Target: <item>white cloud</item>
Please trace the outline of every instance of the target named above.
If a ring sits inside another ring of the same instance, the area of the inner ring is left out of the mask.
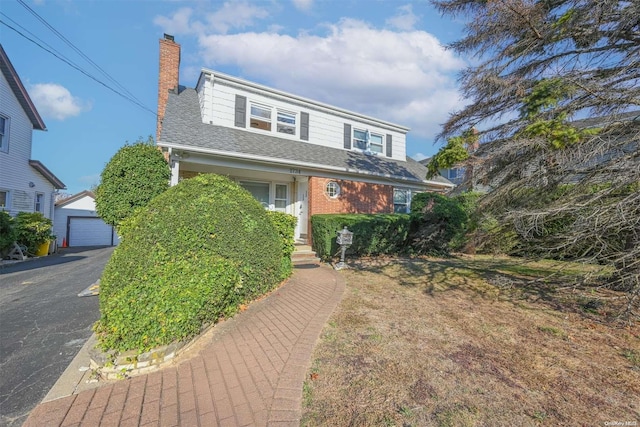
[[[185,7],[186,8],[181,8],[174,12],[171,17],[157,16],[154,19],[154,24],[162,28],[164,32],[172,35],[181,34],[189,34],[193,32],[190,21],[193,10],[191,8]]]
[[[398,8],[398,13],[394,16],[386,20],[386,24],[390,26],[399,30],[406,31],[413,30],[415,26],[419,20],[419,16],[415,15],[413,12],[411,3]]]
[[[38,110],[43,116],[59,120],[63,120],[67,118],[76,116],[83,112],[91,109],[91,105],[82,101],[80,98],[72,96],[69,90],[59,84],[51,83],[42,83],[40,84],[35,84],[30,87],[30,95]]]
[[[293,3],[295,8],[299,10],[306,11],[310,10],[313,4],[313,0],[292,0],[292,4]]]
[[[266,9],[256,6],[246,1],[230,1],[224,3],[221,8],[214,12],[203,14],[204,20],[192,20],[193,9],[188,7],[181,8],[174,12],[170,17],[158,16],[154,17],[154,23],[162,28],[166,32],[173,35],[180,34],[201,34],[209,32],[224,34],[233,29],[242,29],[250,27],[258,20],[266,18],[270,15]]]
[[[412,29],[418,20],[410,5],[400,7],[396,16],[387,20],[387,29],[376,28],[362,21],[347,18],[293,35],[286,34],[276,25],[265,22],[267,30],[259,32],[243,31],[228,32],[233,28],[246,28],[269,16],[266,11],[242,1],[225,3],[218,11],[209,14],[197,13],[187,8],[179,9],[169,17],[156,16],[155,23],[175,34],[193,35],[197,37],[199,51],[197,55],[183,56],[183,70],[197,71],[203,66],[215,69],[234,67],[240,77],[259,82],[275,88],[410,127],[412,136],[427,139],[433,139],[450,112],[463,107],[457,91],[456,75],[466,64],[451,51],[445,49],[436,37],[425,31]]]
[[[456,87],[455,73],[464,66],[464,62],[444,48],[434,36],[424,31],[398,32],[376,29],[360,21],[345,19],[334,25],[328,25],[326,35],[302,33],[296,36],[265,32],[259,33],[249,32],[225,35],[213,34],[198,37],[203,65],[214,68],[225,65],[237,66],[248,80],[258,80],[276,88],[412,127],[412,134],[423,137],[432,137],[439,132],[439,124],[445,121],[447,113],[461,106]]]

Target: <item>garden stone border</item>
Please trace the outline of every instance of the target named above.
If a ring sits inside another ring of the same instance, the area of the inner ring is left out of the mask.
[[[171,363],[175,357],[186,351],[218,323],[205,326],[199,334],[192,339],[187,341],[180,341],[154,348],[146,352],[139,354],[135,350],[131,350],[117,354],[102,351],[97,344],[89,349],[90,368],[102,380],[117,380],[149,373],[164,367]]]

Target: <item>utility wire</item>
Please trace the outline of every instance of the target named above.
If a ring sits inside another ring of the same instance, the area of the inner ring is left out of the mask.
[[[65,63],[111,91],[156,116],[156,112],[150,109],[140,102],[118,91],[90,74],[62,56],[51,50],[41,45],[41,44],[27,36],[20,31],[0,19],[0,24],[4,25],[26,39]]]
[[[0,14],[10,21],[15,25],[45,46],[74,65],[74,66],[78,67],[80,66],[76,64],[60,52],[26,28],[21,25],[3,12],[0,12]]]
[[[18,0],[18,3],[22,6],[51,31],[66,44],[78,54],[97,69],[99,71],[109,80],[129,95],[129,97],[140,103],[143,103],[121,84],[97,64],[63,35],[36,12],[25,3],[24,0]]]

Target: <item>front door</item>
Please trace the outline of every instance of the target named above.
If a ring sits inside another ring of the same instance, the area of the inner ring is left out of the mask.
[[[297,177],[297,187],[296,210],[296,215],[298,219],[298,225],[297,223],[298,233],[295,234],[303,238],[307,238],[308,226],[308,177]]]

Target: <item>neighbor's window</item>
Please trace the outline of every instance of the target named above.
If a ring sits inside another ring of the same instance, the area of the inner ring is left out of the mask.
[[[353,132],[353,147],[358,149],[365,150],[366,150],[367,146],[367,132],[362,130],[354,129]]]
[[[410,211],[411,195],[411,191],[406,189],[400,189],[396,188],[394,191],[394,213],[409,213]]]
[[[295,135],[296,131],[296,115],[293,113],[282,111],[277,111],[277,132],[284,133],[292,135]]]
[[[5,190],[0,190],[0,210],[5,210],[9,208],[9,192]]]
[[[370,141],[369,147],[370,151],[377,153],[382,153],[383,151],[383,137],[382,135],[372,134],[374,133],[370,134]]]
[[[448,170],[448,174],[447,178],[451,180],[455,180],[464,178],[465,170],[465,168],[453,168]]]
[[[269,131],[271,130],[271,109],[270,107],[254,104],[252,103],[250,113],[251,113],[250,122],[251,127]]]
[[[3,116],[0,116],[0,151],[7,152],[8,150],[8,118]]]
[[[35,200],[34,211],[37,212],[44,213],[44,194],[42,193],[36,193]]]
[[[340,192],[340,187],[338,183],[334,181],[331,181],[326,184],[325,191],[327,195],[331,198],[336,198],[339,196]]]

